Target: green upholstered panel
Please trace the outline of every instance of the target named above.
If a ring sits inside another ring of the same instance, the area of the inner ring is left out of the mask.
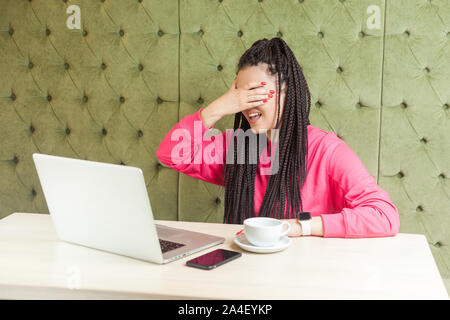
[[[37,152],[141,167],[143,170],[156,218],[177,219],[177,196],[178,174],[161,166],[155,154],[158,143],[178,118],[178,1],[142,1],[132,0],[110,1],[28,1],[2,0],[0,6],[0,164],[0,217],[16,211],[29,212],[48,212],[32,159],[31,154]],[[69,30],[66,26],[66,8],[71,4],[77,4],[81,9],[82,30]]]
[[[311,123],[327,131],[333,131],[355,151],[382,188],[387,190],[401,214],[400,232],[425,234],[444,281],[450,287],[449,229],[450,225],[450,137],[449,133],[450,85],[450,2],[433,0],[189,0],[1,0],[0,9],[0,217],[19,211],[48,213],[30,154],[37,152],[137,166],[143,169],[156,218],[216,222],[222,221],[224,189],[177,173],[161,165],[154,153],[163,137],[179,119],[204,107],[228,88],[234,78],[238,57],[258,38],[281,36],[293,49],[304,71],[312,94]],[[81,7],[81,30],[68,30],[66,9],[71,3]],[[372,13],[366,11],[371,4],[380,7],[380,29],[371,29],[367,22]],[[233,117],[218,121],[216,127],[223,130],[232,126]]]
[[[400,232],[425,234],[446,286],[450,289],[450,120],[450,25],[450,1],[433,1],[405,0],[403,1],[389,1],[386,13],[386,29],[383,73],[382,116],[379,184],[387,190],[399,210],[401,224]]]

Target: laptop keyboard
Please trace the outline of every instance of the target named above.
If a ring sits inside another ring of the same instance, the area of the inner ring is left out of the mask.
[[[163,254],[164,253],[179,248],[183,246],[185,246],[185,244],[178,243],[165,240],[159,239],[160,245]]]

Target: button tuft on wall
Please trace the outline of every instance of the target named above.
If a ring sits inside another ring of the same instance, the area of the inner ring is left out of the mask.
[[[52,100],[52,96],[51,95],[47,95],[46,99],[47,99],[48,102],[51,102]]]
[[[222,65],[218,65],[217,68],[218,71],[222,71],[223,69]]]
[[[157,98],[156,100],[157,104],[162,104],[164,102],[162,98],[158,97]]]
[[[142,137],[143,135],[143,134],[142,130],[139,129],[137,133],[138,138],[139,137]]]
[[[70,135],[71,131],[70,128],[66,128],[65,131],[66,135]]]

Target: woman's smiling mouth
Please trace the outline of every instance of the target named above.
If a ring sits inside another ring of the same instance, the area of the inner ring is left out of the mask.
[[[248,114],[248,118],[250,123],[255,123],[261,118],[262,114],[261,112],[257,111],[250,111]]]

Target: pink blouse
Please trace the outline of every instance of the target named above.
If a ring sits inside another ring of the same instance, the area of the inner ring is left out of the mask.
[[[398,232],[400,223],[398,211],[385,190],[381,189],[352,149],[332,132],[327,132],[308,124],[308,151],[306,179],[301,191],[303,210],[310,212],[312,216],[322,216],[324,237],[357,238],[395,236]],[[156,154],[158,158],[163,164],[189,176],[211,183],[223,186],[224,168],[226,161],[226,132],[209,138],[202,136],[209,130],[201,120],[200,113],[204,108],[200,108],[196,113],[186,116],[171,129],[160,144]],[[267,153],[263,152],[260,159],[263,164],[259,164],[255,180],[255,217],[259,211],[265,192],[269,177],[267,173],[268,166],[263,163],[269,163]]]

